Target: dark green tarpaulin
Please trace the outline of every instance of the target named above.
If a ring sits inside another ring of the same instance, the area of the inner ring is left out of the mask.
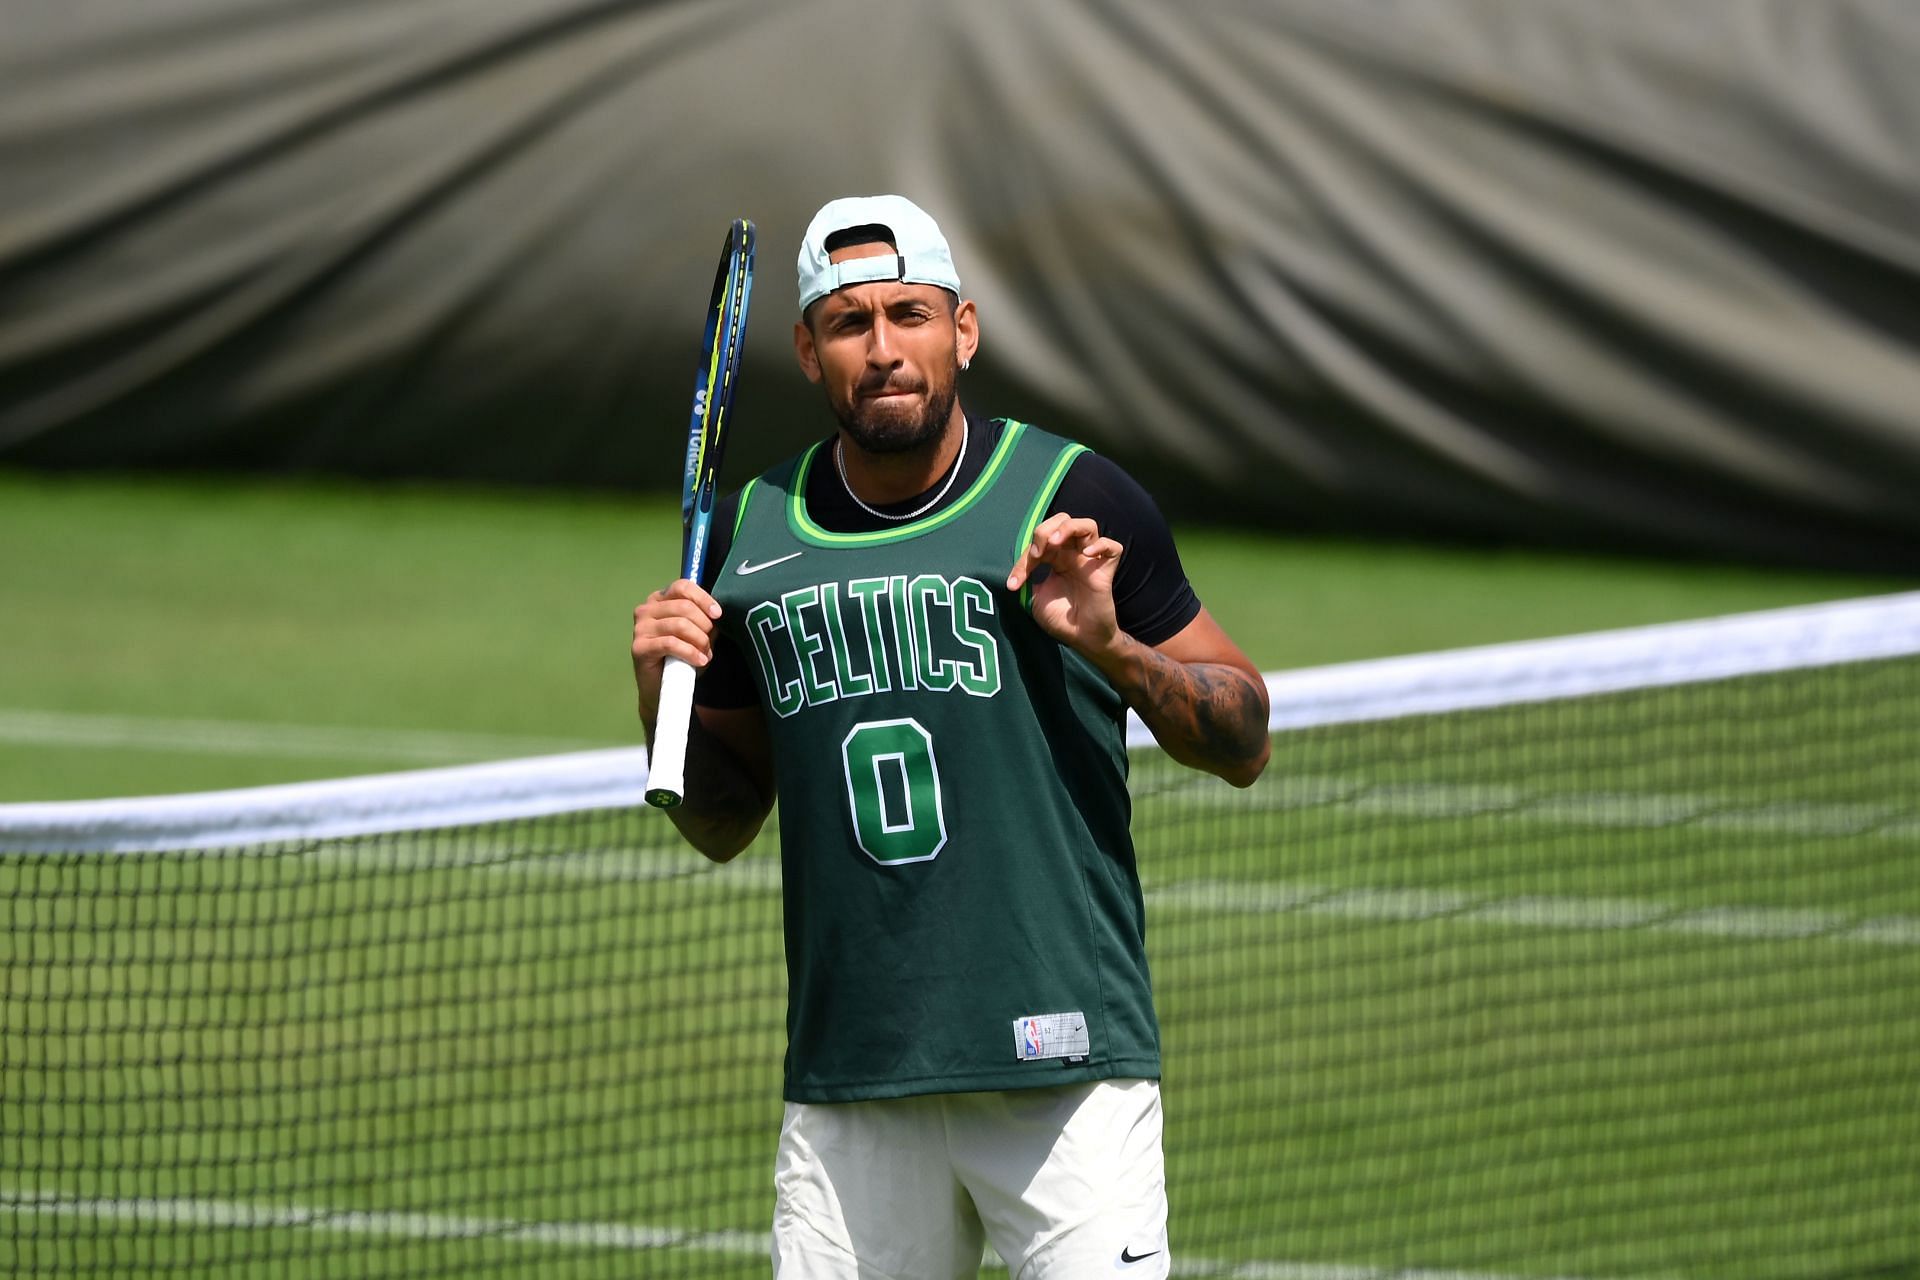
[[[1920,8],[1906,0],[1367,0],[1049,0],[618,3],[586,0],[25,0],[0,19],[0,460],[53,465],[224,465],[673,487],[700,308],[727,218],[754,216],[764,239],[733,479],[830,423],[791,363],[792,254],[809,213],[832,195],[897,189],[940,217],[984,318],[985,348],[967,380],[969,403],[1075,433],[1135,466],[1174,507],[1283,524],[1543,538],[1863,565],[1920,563]]]

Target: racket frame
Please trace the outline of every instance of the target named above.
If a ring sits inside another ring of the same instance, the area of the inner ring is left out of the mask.
[[[755,230],[750,220],[737,219],[730,225],[711,291],[696,368],[693,400],[683,465],[681,512],[683,531],[681,577],[699,583],[704,573],[720,469],[732,416],[733,400],[743,352],[754,268]],[[661,696],[650,758],[646,801],[655,807],[670,808],[684,800],[684,760],[690,724],[694,668],[679,658],[669,658],[663,672]]]

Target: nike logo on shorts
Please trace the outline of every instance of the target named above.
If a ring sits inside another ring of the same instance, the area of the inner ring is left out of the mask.
[[[743,560],[736,572],[741,576],[746,576],[780,564],[804,554],[803,550],[792,553],[756,564],[751,564]]]
[[[1119,1263],[1123,1266],[1129,1266],[1145,1260],[1158,1254],[1160,1249],[1138,1254],[1131,1253],[1130,1246],[1124,1246],[1119,1258]]]

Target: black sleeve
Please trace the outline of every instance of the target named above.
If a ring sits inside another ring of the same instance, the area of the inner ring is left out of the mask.
[[[715,634],[712,661],[697,674],[694,699],[696,704],[717,709],[733,709],[757,705],[758,695],[746,656],[730,638],[722,634]],[[739,504],[738,492],[720,498],[716,505],[712,521],[708,551],[702,576],[702,585],[710,590],[728,556]]]
[[[1073,462],[1055,495],[1047,514],[1065,513],[1095,519],[1102,533],[1120,542],[1126,548],[1115,574],[1114,593],[1117,620],[1120,628],[1147,646],[1156,646],[1179,632],[1197,616],[1202,606],[1184,572],[1170,528],[1148,492],[1117,464],[1097,454],[1083,454]]]

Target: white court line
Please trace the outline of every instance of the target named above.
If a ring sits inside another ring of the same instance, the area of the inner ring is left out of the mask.
[[[644,748],[628,747],[408,772],[187,795],[0,805],[0,853],[135,853],[223,848],[484,823],[522,817],[643,805],[647,760]],[[1244,812],[1291,812],[1320,808],[1343,809],[1370,816],[1430,820],[1486,815],[1572,828],[1659,830],[1685,826],[1730,835],[1785,837],[1855,836],[1920,841],[1920,808],[1911,796],[1889,804],[1739,801],[1703,793],[1567,792],[1496,783],[1372,782],[1352,776],[1279,773],[1242,792],[1204,774],[1192,773],[1167,786],[1142,788],[1135,796],[1137,818],[1159,808]]]
[[[301,1229],[319,1232],[404,1239],[491,1239],[534,1245],[631,1251],[674,1250],[770,1258],[771,1242],[768,1234],[744,1231],[703,1232],[671,1227],[595,1222],[545,1222],[420,1213],[330,1209],[210,1199],[154,1198],[111,1199],[70,1197],[52,1193],[0,1188],[0,1212],[159,1225],[240,1229]],[[1171,1270],[1176,1276],[1225,1280],[1519,1280],[1494,1273],[1422,1269],[1392,1269],[1322,1263],[1278,1261],[1233,1262],[1176,1255]],[[1005,1266],[988,1251],[986,1266]]]
[[[1206,878],[1145,886],[1145,902],[1159,910],[1246,915],[1298,914],[1379,922],[1441,921],[1465,924],[1577,930],[1628,930],[1734,939],[1819,939],[1834,942],[1893,947],[1920,947],[1920,916],[1872,915],[1815,909],[1719,905],[1688,907],[1653,900],[1541,895],[1501,896],[1437,887],[1343,887],[1294,882],[1242,881]],[[524,857],[489,857],[484,851],[432,850],[417,861],[398,848],[317,850],[309,856],[373,871],[467,869],[505,876],[615,883],[683,882],[686,886],[739,894],[775,894],[782,888],[781,869],[776,861],[760,857],[721,867],[697,855],[654,851],[603,851]]]
[[[524,1243],[631,1250],[676,1249],[703,1252],[767,1254],[768,1240],[749,1232],[703,1232],[655,1226],[586,1222],[540,1222],[420,1213],[331,1209],[289,1205],[266,1205],[215,1199],[130,1198],[100,1199],[0,1188],[0,1209],[27,1215],[69,1217],[175,1226],[251,1229],[296,1228],[328,1233],[420,1239],[496,1239]]]
[[[48,746],[116,748],[207,754],[349,759],[432,765],[576,751],[606,744],[543,737],[320,726],[197,719],[179,719],[0,708],[0,742]]]
[[[1371,816],[1414,819],[1447,819],[1489,815],[1557,826],[1620,830],[1655,830],[1689,827],[1736,835],[1828,837],[1849,836],[1920,840],[1920,810],[1909,797],[1898,804],[1825,803],[1805,801],[1752,803],[1704,794],[1683,794],[1545,791],[1513,784],[1378,783],[1350,776],[1293,774],[1258,783],[1250,792],[1237,792],[1215,779],[1199,774],[1136,798],[1136,812],[1155,804],[1229,812],[1293,812],[1321,808],[1346,810]]]
[[[1920,654],[1920,591],[1624,629],[1264,673],[1271,704],[1269,732],[1537,702]],[[119,747],[229,754],[342,757],[434,764],[586,749],[595,744],[521,737],[327,727],[0,708],[0,740],[43,745]],[[1128,713],[1128,746],[1151,747],[1154,739],[1136,714]]]
[[[160,797],[136,802],[85,802],[0,806],[0,853],[54,851],[71,846],[73,829],[102,846],[133,851],[179,846],[180,830],[214,846],[194,856],[248,856],[251,845],[326,840],[415,820],[423,827],[531,816],[530,797],[558,812],[638,806],[645,775],[644,751],[630,748],[383,777],[263,788],[229,794],[252,804],[233,807],[231,830],[209,830],[205,812],[228,812],[221,796]],[[1660,902],[1567,896],[1493,896],[1443,888],[1338,889],[1322,885],[1207,879],[1148,887],[1147,900],[1167,907],[1264,914],[1291,911],[1368,920],[1447,919],[1466,923],[1569,929],[1636,929],[1717,937],[1808,938],[1899,947],[1920,945],[1920,918],[1725,904],[1690,909]],[[1656,829],[1687,825],[1735,835],[1920,837],[1914,810],[1860,805],[1738,805],[1701,796],[1532,794],[1515,787],[1435,784],[1376,785],[1335,777],[1296,776],[1263,783],[1250,795],[1198,775],[1190,782],[1141,798],[1140,807],[1192,804],[1287,810],[1334,806],[1373,816],[1435,818],[1493,814],[1553,825]],[[722,868],[695,854],[637,850],[518,857],[495,854],[482,843],[462,846],[385,841],[375,846],[319,845],[298,855],[378,872],[467,868],[498,874],[617,883],[672,880],[733,892],[779,892],[780,868],[772,859],[753,858]]]
[[[1734,906],[1685,907],[1647,900],[1543,896],[1500,897],[1440,888],[1342,888],[1305,884],[1196,880],[1147,889],[1145,899],[1155,907],[1225,914],[1301,914],[1368,921],[1401,922],[1439,920],[1453,923],[1575,930],[1635,930],[1722,938],[1805,939],[1895,947],[1920,946],[1920,916],[1869,916],[1811,909]]]

